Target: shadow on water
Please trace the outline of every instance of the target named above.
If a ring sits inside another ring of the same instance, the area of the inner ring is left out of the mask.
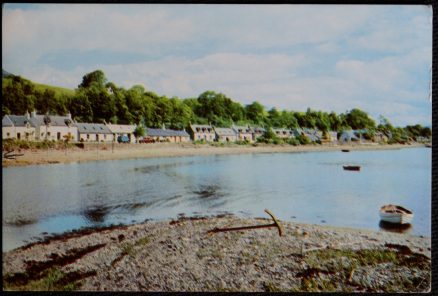
[[[132,170],[135,172],[138,172],[146,174],[153,173],[159,171],[163,169],[179,167],[188,165],[192,165],[194,162],[195,161],[190,161],[188,162],[184,162],[168,163],[152,165],[149,165],[140,167],[136,167]]]
[[[195,193],[198,197],[203,199],[212,198],[219,198],[225,196],[225,194],[221,192],[220,191],[220,187],[216,185],[200,185],[198,190],[194,190],[193,193]]]
[[[391,223],[384,221],[380,221],[379,226],[380,230],[397,233],[408,233],[412,231],[412,225],[410,224],[397,224]]]
[[[95,206],[84,211],[83,214],[86,220],[92,223],[102,223],[106,221],[107,216],[116,212],[120,213],[121,212],[125,212],[132,213],[139,209],[151,206],[155,202],[136,202],[132,203],[126,203],[117,205],[109,206]]]
[[[105,216],[111,211],[110,207],[93,207],[93,208],[85,210],[83,214],[85,218],[89,221],[93,223],[101,223],[105,221]]]

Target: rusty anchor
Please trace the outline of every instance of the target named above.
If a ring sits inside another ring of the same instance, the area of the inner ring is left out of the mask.
[[[212,234],[219,232],[235,231],[244,230],[254,229],[263,228],[277,227],[277,228],[279,232],[279,236],[283,236],[282,235],[284,231],[281,225],[274,215],[267,209],[263,210],[271,216],[274,222],[275,223],[269,224],[260,225],[246,226],[227,228],[217,228],[217,227],[213,229],[208,231],[207,233]]]

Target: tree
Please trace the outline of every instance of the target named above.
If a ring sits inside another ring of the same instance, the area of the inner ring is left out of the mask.
[[[142,137],[144,136],[146,131],[145,132],[145,128],[141,125],[137,125],[134,131],[134,134],[136,138]]]
[[[82,88],[88,88],[94,85],[95,86],[99,89],[104,89],[106,84],[107,80],[104,73],[100,70],[96,70],[85,75],[83,77],[82,83],[77,87]]]
[[[353,129],[365,129],[370,128],[374,129],[376,127],[375,124],[374,120],[369,117],[367,113],[359,109],[355,108],[346,114],[346,115],[345,119],[347,124]]]
[[[256,101],[254,101],[254,102],[250,104],[245,106],[245,111],[247,119],[248,119],[257,124],[261,124],[265,122],[266,120],[267,115],[266,113],[263,105]]]

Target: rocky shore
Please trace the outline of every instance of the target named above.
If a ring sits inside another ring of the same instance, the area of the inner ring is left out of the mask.
[[[303,145],[299,146],[259,144],[244,145],[216,143],[208,144],[178,143],[129,144],[108,144],[86,143],[83,148],[73,147],[65,149],[22,149],[13,152],[21,155],[13,159],[2,158],[2,167],[15,166],[22,166],[40,164],[49,164],[81,162],[104,160],[131,159],[138,158],[171,157],[209,155],[231,154],[254,153],[281,153],[302,152],[325,151],[339,151],[342,149],[347,149],[352,151],[361,150],[381,150],[424,147],[424,144],[415,143],[408,145],[394,144],[390,145],[386,144],[355,144],[335,145],[331,144],[317,145]]]
[[[431,286],[431,238],[393,233],[283,222],[284,235],[280,237],[276,228],[269,228],[232,232],[208,233],[212,228],[272,223],[269,219],[260,218],[244,219],[229,215],[213,217],[181,217],[178,221],[148,222],[127,226],[117,226],[99,229],[86,229],[47,238],[43,241],[3,253],[3,289],[8,290],[71,290],[94,291],[329,291],[366,292],[428,292]]]

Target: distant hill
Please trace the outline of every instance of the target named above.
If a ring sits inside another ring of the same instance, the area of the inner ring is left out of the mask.
[[[2,70],[2,78],[13,76],[14,76],[14,75],[8,72],[3,69]]]
[[[37,90],[43,92],[47,89],[52,90],[58,95],[64,94],[65,95],[74,95],[75,91],[72,89],[49,85],[37,83],[23,77],[22,78],[30,82],[34,85],[36,91]],[[2,87],[4,88],[9,85],[12,81],[12,77],[15,76],[15,75],[8,72],[2,69]]]

